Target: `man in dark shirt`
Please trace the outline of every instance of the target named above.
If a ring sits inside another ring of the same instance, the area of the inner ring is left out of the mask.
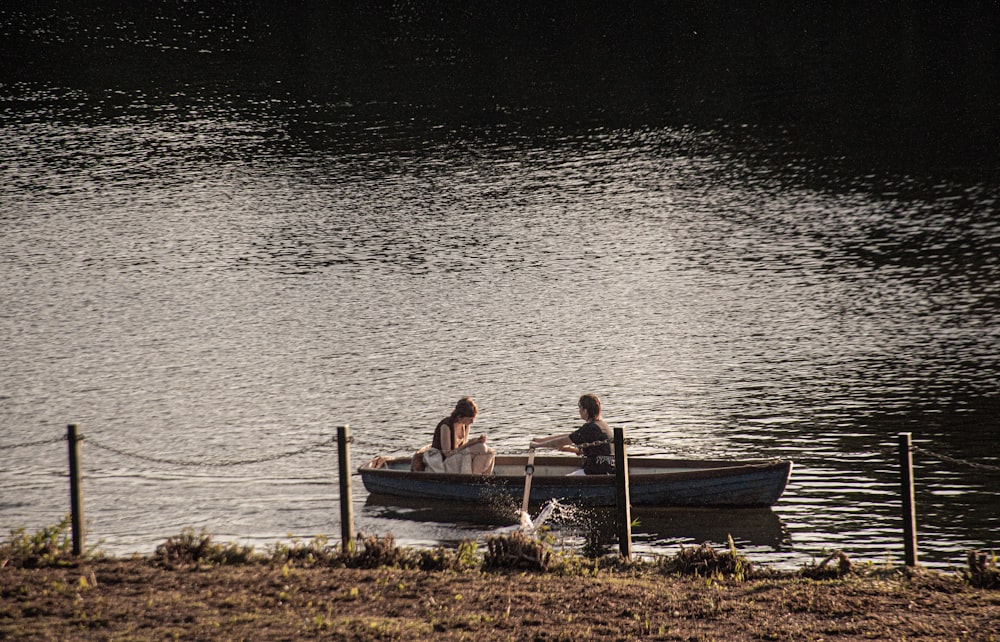
[[[532,439],[530,443],[530,448],[549,448],[574,452],[583,455],[583,468],[570,474],[614,474],[614,459],[611,448],[613,434],[611,429],[601,416],[602,407],[599,398],[592,394],[586,394],[580,397],[579,404],[580,417],[587,422],[572,433]]]

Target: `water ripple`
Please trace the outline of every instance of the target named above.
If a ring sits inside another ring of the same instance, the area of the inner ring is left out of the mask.
[[[350,422],[358,439],[355,457],[408,453],[427,442],[432,426],[462,394],[474,394],[483,409],[479,424],[502,452],[522,452],[530,435],[568,430],[575,422],[575,399],[586,390],[602,394],[611,423],[627,425],[637,453],[691,457],[789,456],[799,462],[787,494],[772,513],[683,519],[677,515],[649,517],[636,537],[651,552],[701,538],[724,543],[726,530],[766,560],[792,564],[835,547],[875,560],[900,547],[894,434],[906,429],[925,447],[954,457],[995,461],[1000,333],[1000,241],[996,187],[979,182],[928,182],[912,176],[857,176],[817,160],[775,153],[768,141],[733,141],[718,132],[680,127],[485,130],[402,119],[390,107],[235,100],[215,94],[156,95],[141,91],[84,92],[54,85],[5,85],[0,114],[1,337],[0,412],[4,443],[55,435],[71,420],[129,452],[186,459],[243,457],[290,450]],[[337,532],[335,457],[319,453],[224,475],[163,468],[86,448],[88,506],[97,531],[117,550],[145,549],[188,524],[259,542],[293,533]],[[917,458],[922,551],[930,564],[952,563],[965,547],[995,547],[998,494],[991,477]],[[3,524],[44,524],[64,510],[64,452],[53,449],[7,452],[0,478]],[[364,506],[357,519],[364,529],[395,531],[401,542],[452,539],[459,521],[386,518],[388,508]]]

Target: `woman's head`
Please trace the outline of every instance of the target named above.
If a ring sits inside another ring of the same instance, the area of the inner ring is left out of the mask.
[[[600,418],[601,412],[601,401],[595,394],[585,394],[580,397],[578,405],[586,416],[587,420],[591,421]]]
[[[452,411],[451,416],[453,419],[462,418],[474,419],[478,414],[479,410],[475,402],[469,397],[462,397],[457,403],[454,410]]]

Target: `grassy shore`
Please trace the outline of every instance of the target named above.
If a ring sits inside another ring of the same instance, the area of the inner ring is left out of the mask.
[[[864,640],[1000,640],[1000,590],[973,586],[970,574],[855,565],[842,556],[831,556],[830,562],[790,574],[757,569],[733,550],[717,551],[705,546],[685,549],[666,561],[627,564],[615,558],[589,559],[551,552],[543,542],[515,534],[490,539],[485,552],[472,545],[453,550],[414,551],[397,548],[390,538],[368,538],[346,553],[319,541],[278,545],[264,555],[233,544],[215,544],[208,535],[187,532],[162,544],[153,556],[124,559],[71,558],[38,542],[0,548],[0,640],[293,640],[316,639],[371,640]],[[991,560],[985,571],[997,572]]]

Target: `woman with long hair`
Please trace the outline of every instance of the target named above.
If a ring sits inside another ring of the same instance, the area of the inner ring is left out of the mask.
[[[425,469],[434,472],[441,472],[486,475],[492,475],[496,451],[486,445],[486,435],[482,434],[470,442],[469,437],[470,427],[479,413],[478,407],[470,397],[463,397],[457,403],[451,414],[440,421],[435,428],[431,447],[423,452],[422,457]]]

